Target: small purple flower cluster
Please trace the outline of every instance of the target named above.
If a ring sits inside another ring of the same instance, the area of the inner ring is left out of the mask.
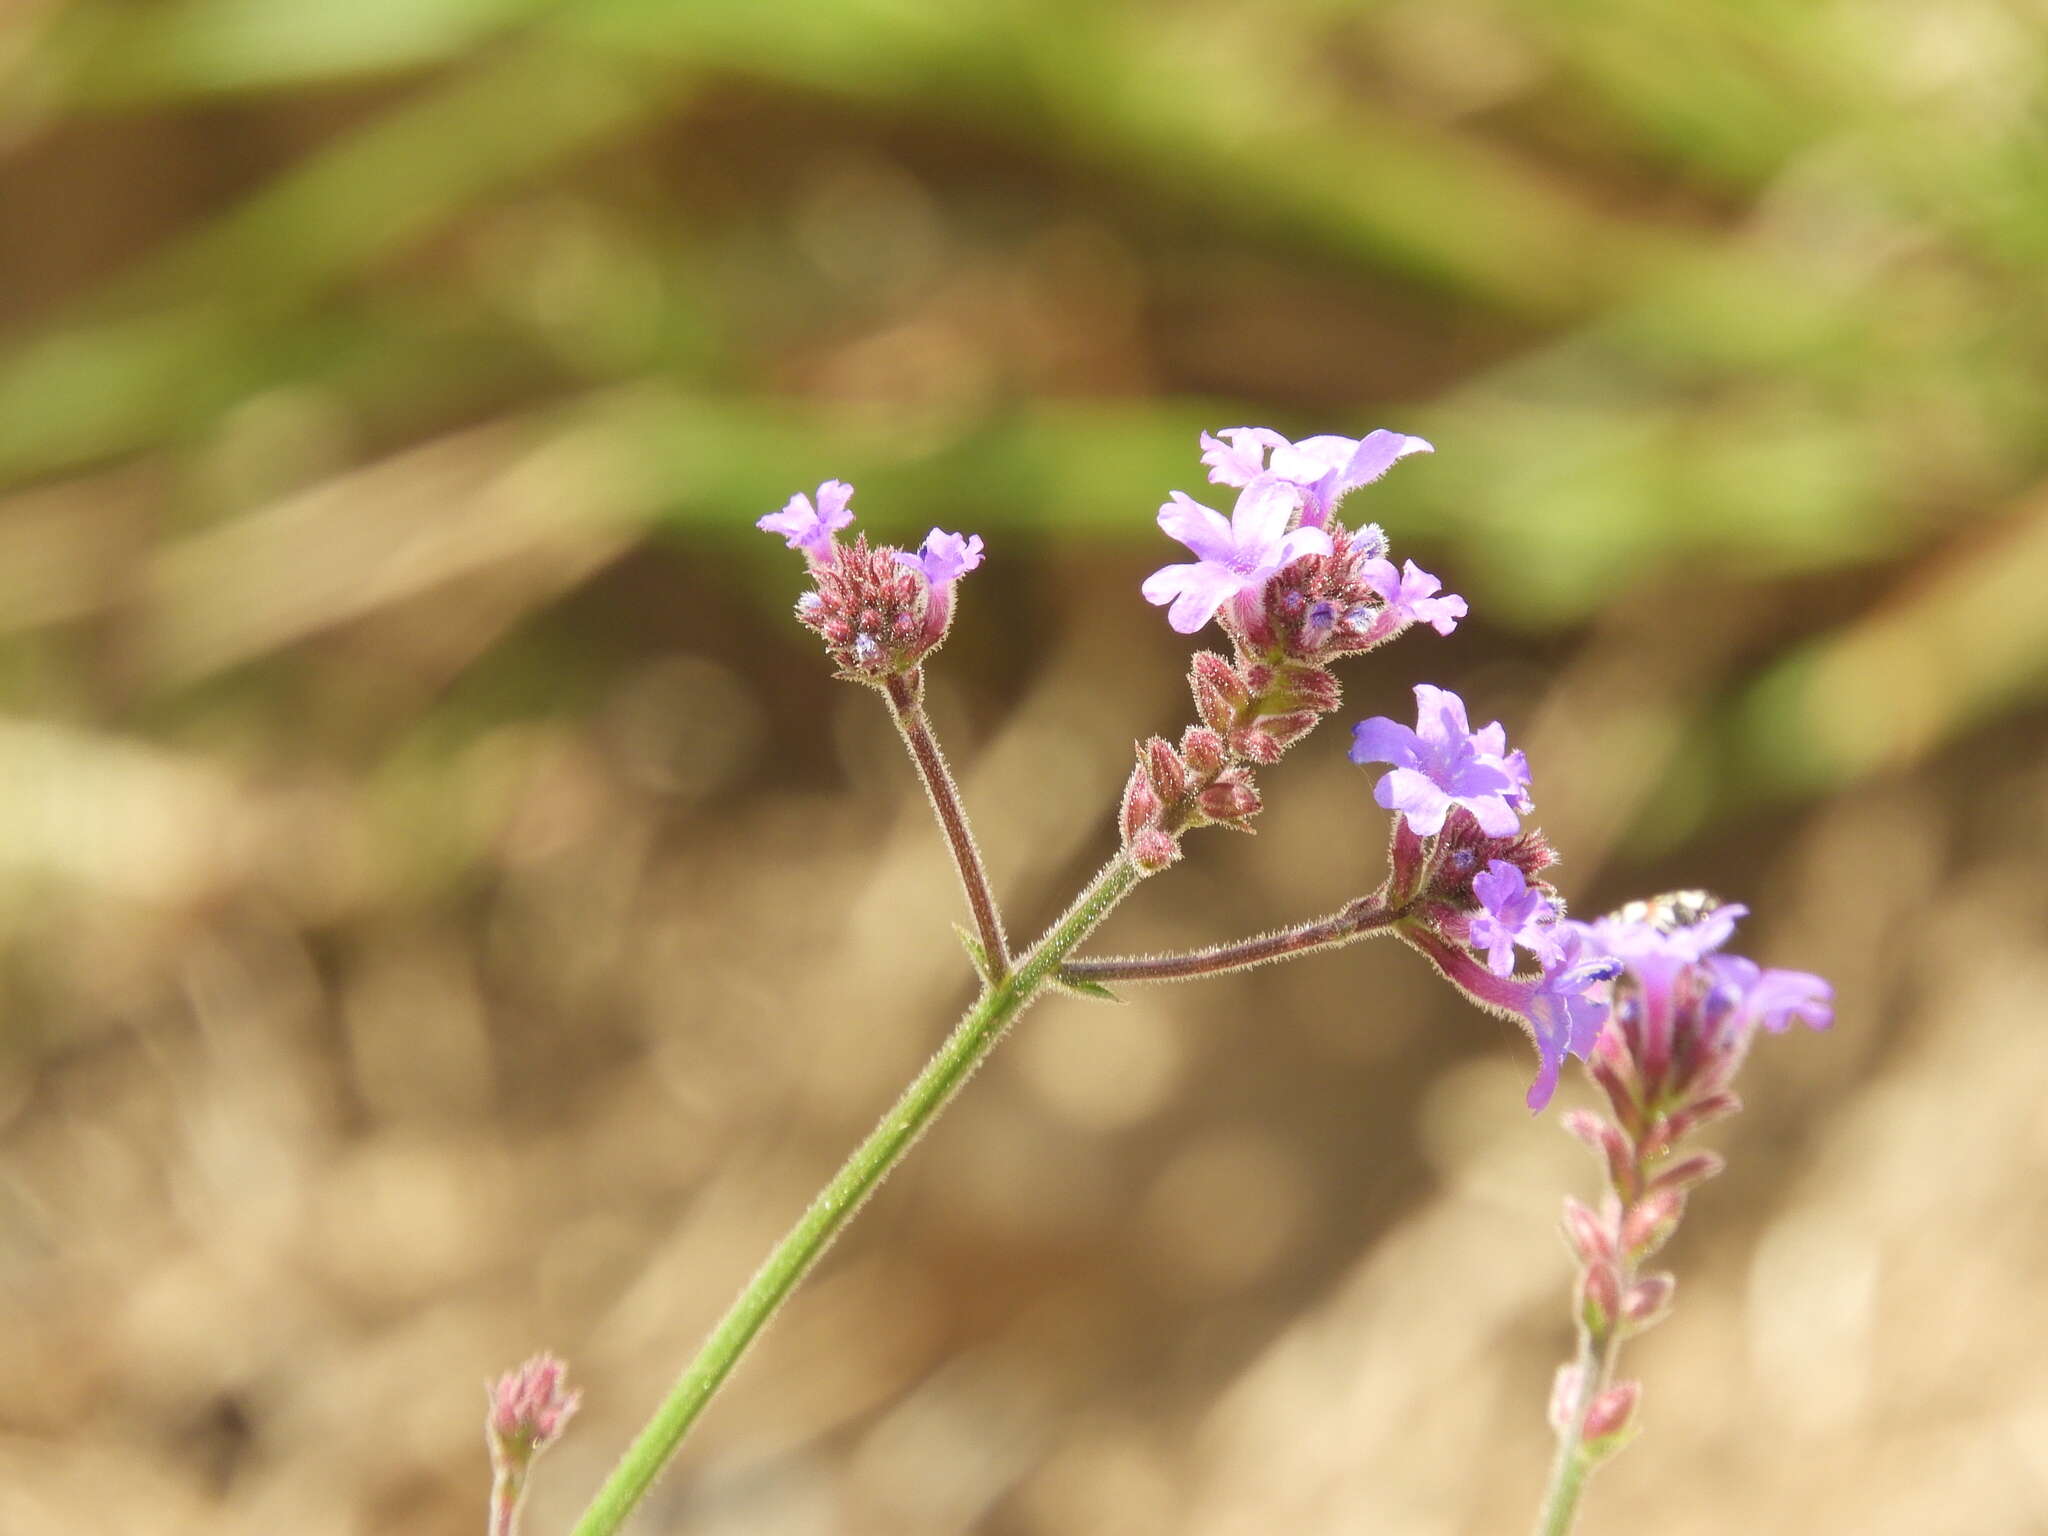
[[[1176,490],[1158,512],[1158,524],[1197,558],[1156,570],[1141,589],[1183,635],[1217,623],[1232,651],[1197,651],[1188,677],[1198,719],[1174,742],[1156,736],[1138,744],[1118,815],[1124,854],[1145,874],[1175,862],[1186,831],[1211,824],[1244,830],[1262,807],[1254,769],[1273,763],[1342,703],[1331,661],[1380,646],[1418,624],[1449,635],[1468,605],[1410,559],[1396,568],[1377,524],[1349,528],[1337,517],[1342,500],[1407,457],[1434,451],[1424,439],[1386,430],[1292,441],[1265,427],[1231,427],[1199,440],[1210,482],[1238,492],[1228,518]],[[1532,809],[1530,766],[1497,721],[1474,731],[1458,694],[1419,683],[1415,726],[1376,716],[1355,726],[1349,755],[1356,764],[1388,764],[1373,789],[1376,803],[1395,814],[1389,882],[1373,900],[1397,932],[1479,1005],[1519,1020],[1537,1047],[1540,1068],[1527,1096],[1532,1110],[1549,1103],[1566,1057],[1588,1058],[1612,1012],[1647,1018],[1653,1064],[1674,1011],[1671,955],[1726,929],[1723,917],[1690,938],[1645,939],[1642,924],[1569,922],[1544,872],[1556,859],[1540,832],[1522,826]],[[948,632],[954,583],[981,563],[982,539],[933,529],[917,553],[837,537],[853,520],[850,486],[834,479],[758,522],[804,553],[814,583],[796,607],[849,679],[877,684],[909,675]],[[1745,960],[1716,956],[1687,983],[1733,1037],[1825,1008],[1825,983],[1794,973],[1760,971]]]
[[[821,637],[844,678],[880,685],[891,677],[907,675],[946,638],[952,621],[954,584],[982,563],[982,539],[932,528],[918,552],[868,544],[863,534],[846,546],[836,537],[855,520],[849,505],[854,487],[836,479],[819,486],[816,499],[797,493],[781,511],[758,519],[757,528],[784,536],[789,548],[803,551],[814,583],[797,601],[796,618]]]

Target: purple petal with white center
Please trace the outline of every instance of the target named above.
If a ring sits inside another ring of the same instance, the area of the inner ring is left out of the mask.
[[[1442,586],[1440,579],[1408,560],[1398,573],[1386,559],[1373,559],[1362,563],[1361,570],[1367,582],[1391,610],[1400,615],[1404,622],[1427,623],[1442,635],[1449,635],[1468,611],[1467,601],[1455,594],[1438,595]]]

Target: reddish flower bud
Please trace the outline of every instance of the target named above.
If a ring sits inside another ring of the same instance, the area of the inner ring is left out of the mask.
[[[1225,749],[1223,739],[1214,731],[1200,726],[1191,726],[1184,732],[1181,743],[1181,753],[1190,771],[1198,781],[1206,783],[1222,771],[1225,761]]]
[[[1613,1234],[1592,1210],[1574,1198],[1566,1197],[1564,1204],[1563,1229],[1567,1242],[1582,1265],[1611,1262],[1615,1253]]]
[[[1259,716],[1255,724],[1255,730],[1273,741],[1276,756],[1314,729],[1321,716],[1313,709],[1299,709],[1280,714]]]
[[[1630,1287],[1623,1298],[1621,1310],[1622,1319],[1632,1332],[1641,1332],[1653,1326],[1669,1313],[1675,1293],[1675,1277],[1667,1272],[1658,1272],[1643,1277]]]
[[[1250,692],[1230,662],[1216,652],[1200,651],[1193,656],[1189,680],[1198,711],[1205,725],[1219,732],[1226,732],[1235,726],[1250,702]]]
[[[1665,1135],[1668,1143],[1674,1145],[1686,1136],[1708,1124],[1739,1111],[1743,1105],[1740,1098],[1730,1090],[1708,1094],[1673,1112],[1667,1119]]]
[[[1142,760],[1133,769],[1125,788],[1120,809],[1119,824],[1123,842],[1128,848],[1141,830],[1152,823],[1163,808]]]
[[[1583,1427],[1583,1438],[1587,1449],[1596,1453],[1609,1452],[1615,1448],[1612,1443],[1630,1430],[1640,1397],[1640,1382],[1630,1380],[1617,1383],[1599,1394],[1587,1412]]]
[[[488,1437],[494,1460],[521,1466],[557,1438],[580,1404],[580,1392],[566,1389],[566,1365],[553,1356],[542,1353],[502,1376],[488,1391],[490,1405],[487,1421]]]
[[[1651,1180],[1649,1187],[1652,1192],[1668,1192],[1682,1193],[1691,1189],[1722,1172],[1725,1167],[1725,1159],[1713,1152],[1701,1152],[1689,1156],[1671,1165]]]
[[[1619,1272],[1611,1262],[1598,1262],[1590,1265],[1582,1272],[1579,1284],[1579,1311],[1583,1327],[1596,1336],[1604,1335],[1612,1325],[1621,1305],[1621,1285]]]
[[[1624,1252],[1633,1260],[1639,1260],[1660,1248],[1680,1221],[1684,1211],[1685,1197],[1679,1190],[1669,1188],[1652,1191],[1626,1211],[1621,1230],[1621,1241]]]
[[[1185,798],[1188,790],[1186,768],[1172,746],[1162,738],[1156,736],[1147,740],[1143,749],[1143,758],[1153,785],[1162,801],[1169,805],[1176,805]]]
[[[1265,765],[1277,762],[1283,751],[1281,743],[1263,729],[1247,728],[1230,733],[1229,742],[1238,754],[1258,764]]]
[[[1226,770],[1217,780],[1202,791],[1197,802],[1203,816],[1213,822],[1225,824],[1240,823],[1261,810],[1261,802],[1255,787],[1244,770]]]
[[[1165,869],[1181,855],[1178,844],[1170,835],[1156,828],[1145,828],[1137,833],[1128,844],[1129,855],[1138,868],[1149,874]]]
[[[1294,703],[1318,713],[1328,713],[1338,708],[1341,702],[1341,684],[1333,673],[1321,666],[1295,664],[1288,667],[1282,677],[1286,691]]]

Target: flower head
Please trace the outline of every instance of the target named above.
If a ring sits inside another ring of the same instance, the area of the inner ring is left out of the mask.
[[[1506,752],[1504,728],[1496,721],[1476,732],[1469,729],[1464,703],[1457,694],[1424,683],[1414,688],[1418,709],[1418,726],[1413,730],[1386,717],[1375,717],[1357,724],[1350,756],[1355,764],[1386,762],[1396,765],[1375,786],[1375,801],[1384,808],[1402,812],[1411,831],[1424,838],[1439,833],[1452,806],[1465,807],[1489,837],[1509,837],[1520,831],[1518,812],[1529,810],[1527,763],[1521,751]]]
[[[1260,476],[1242,488],[1229,521],[1177,491],[1158,513],[1159,526],[1198,555],[1198,561],[1165,566],[1143,582],[1142,593],[1149,603],[1169,606],[1168,621],[1178,633],[1193,634],[1209,622],[1224,603],[1241,593],[1259,594],[1273,575],[1304,555],[1331,553],[1330,537],[1319,528],[1290,528],[1303,496],[1298,486],[1276,477]]]
[[[1202,434],[1203,459],[1213,483],[1244,487],[1266,473],[1295,485],[1303,492],[1302,523],[1315,528],[1325,523],[1337,503],[1350,491],[1380,478],[1396,461],[1411,454],[1434,452],[1426,440],[1385,430],[1375,430],[1359,440],[1325,435],[1292,442],[1267,428],[1228,428],[1216,435]]]
[[[1539,886],[1529,884],[1521,868],[1508,860],[1495,858],[1472,879],[1472,889],[1481,906],[1468,920],[1468,940],[1474,948],[1486,951],[1489,969],[1498,976],[1509,976],[1514,968],[1513,949],[1519,944],[1547,965],[1556,963],[1561,951],[1556,928],[1558,909]]]
[[[949,584],[977,568],[982,562],[983,542],[980,536],[945,532],[935,527],[931,529],[918,553],[896,551],[893,556],[898,563],[920,570],[933,587]]]
[[[813,560],[825,558],[837,532],[851,524],[855,517],[846,505],[855,491],[851,484],[831,479],[819,486],[815,506],[810,497],[800,493],[794,495],[780,512],[768,514],[757,520],[756,526],[762,530],[785,536],[789,549],[802,549]]]
[[[531,1358],[515,1371],[505,1373],[489,1390],[490,1408],[486,1426],[494,1456],[523,1463],[557,1438],[579,1406],[581,1393],[566,1389],[566,1365],[548,1353]]]

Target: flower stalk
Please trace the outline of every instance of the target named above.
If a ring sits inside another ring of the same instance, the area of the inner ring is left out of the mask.
[[[894,720],[920,776],[949,849],[974,923],[987,981],[1001,981],[1011,965],[1001,916],[956,785],[923,709],[921,672],[888,676],[884,689]]]
[[[1402,912],[1386,910],[1378,897],[1364,897],[1325,917],[1233,943],[1165,954],[1072,960],[1063,965],[1060,979],[1067,984],[1174,981],[1225,974],[1341,946],[1388,931],[1400,918]]]
[[[1054,979],[1062,962],[1140,879],[1140,872],[1121,854],[1099,872],[1068,910],[1004,978],[988,983],[928,1064],[813,1201],[727,1311],[574,1527],[573,1536],[612,1536],[651,1487],[702,1412],[754,1340],[848,1222],[966,1082],[1011,1024]]]

